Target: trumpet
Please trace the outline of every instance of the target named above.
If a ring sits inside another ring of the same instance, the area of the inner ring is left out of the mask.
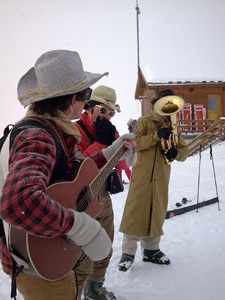
[[[171,129],[171,133],[168,139],[169,140],[166,140],[162,138],[161,141],[163,152],[166,155],[169,150],[174,147],[176,148],[178,141],[178,135],[177,130],[178,124],[176,114],[183,109],[185,103],[183,99],[180,97],[173,95],[169,96],[167,96],[163,97],[157,101],[154,105],[154,109],[156,113],[162,116],[168,116],[165,126]],[[172,160],[168,160],[165,155],[165,163],[170,164],[174,161]]]

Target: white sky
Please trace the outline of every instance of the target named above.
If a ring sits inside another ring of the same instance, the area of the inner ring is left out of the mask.
[[[66,49],[78,51],[82,59],[85,70],[93,72],[110,72],[109,76],[98,82],[96,86],[100,84],[108,85],[116,90],[118,102],[121,106],[122,112],[116,116],[113,121],[121,133],[125,132],[127,128],[126,124],[130,117],[135,118],[141,116],[140,103],[134,100],[134,95],[137,77],[137,45],[136,0],[41,0],[0,0],[0,29],[1,41],[0,64],[1,71],[0,76],[1,103],[0,122],[0,136],[5,126],[9,123],[13,123],[24,115],[25,111],[18,102],[16,90],[18,81],[23,74],[31,67],[42,53],[54,49]],[[146,76],[149,81],[188,80],[225,80],[225,17],[225,0],[182,0],[139,0],[138,2],[141,13],[139,17],[140,51],[140,64]]]

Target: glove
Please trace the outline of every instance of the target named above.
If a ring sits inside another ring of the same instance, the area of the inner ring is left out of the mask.
[[[84,253],[88,256],[94,261],[98,261],[103,259],[108,256],[111,249],[111,241],[108,236],[105,230],[101,227],[100,223],[93,218],[88,215],[84,212],[77,212],[73,210],[74,216],[74,223],[70,231],[66,235],[79,246],[83,249]]]
[[[137,121],[132,119],[132,117],[128,122],[127,124],[129,132],[132,133],[136,133],[137,129]]]
[[[96,122],[95,120],[94,124],[95,140],[100,143],[106,145],[111,145],[115,139],[116,128],[108,119],[104,118],[97,117]]]
[[[178,151],[176,148],[171,148],[165,155],[168,160],[171,161],[172,161],[177,157]]]
[[[171,133],[171,130],[170,129],[166,127],[164,127],[160,128],[157,132],[157,133],[159,137],[160,138],[164,138],[162,139],[168,140]]]
[[[108,161],[117,150],[122,144],[125,140],[132,140],[136,137],[135,136],[133,133],[129,133],[121,136],[112,143],[112,145],[102,150],[102,152],[106,160]],[[125,159],[128,166],[129,167],[131,167],[135,161],[136,159],[136,152],[131,150],[126,150],[122,156],[121,156],[120,160]]]

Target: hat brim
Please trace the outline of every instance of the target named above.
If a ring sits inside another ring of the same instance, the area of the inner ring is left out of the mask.
[[[79,84],[77,84],[73,87],[69,88],[65,90],[53,91],[55,92],[48,91],[44,91],[39,89],[34,67],[32,67],[20,80],[18,84],[18,95],[21,95],[18,99],[23,106],[26,107],[32,103],[55,97],[72,94],[74,94],[86,89],[94,84],[98,81],[104,76],[108,75],[110,73],[106,72],[102,74],[92,73],[84,71],[85,77],[85,79]],[[23,88],[23,90],[20,89],[21,85]]]
[[[114,103],[107,101],[104,99],[100,97],[93,95],[92,95],[88,101],[94,101],[104,104],[108,106],[113,110],[116,110],[116,107]]]

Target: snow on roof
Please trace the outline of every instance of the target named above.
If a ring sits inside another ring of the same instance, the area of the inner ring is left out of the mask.
[[[153,82],[149,82],[147,83],[149,87],[153,86],[157,86],[174,85],[225,85],[225,81],[221,80],[215,81],[212,80],[208,81],[203,80],[205,81],[171,81]]]

